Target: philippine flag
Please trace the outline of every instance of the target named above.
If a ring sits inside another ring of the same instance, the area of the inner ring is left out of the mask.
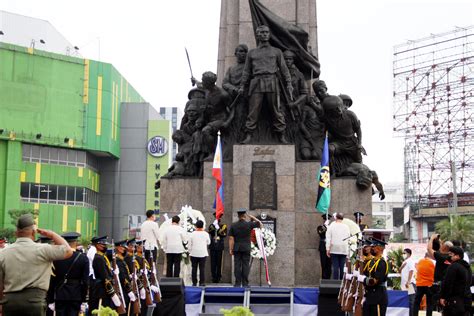
[[[214,203],[214,207],[216,211],[216,219],[220,219],[224,212],[224,186],[223,171],[222,154],[222,150],[220,136],[220,130],[218,133],[218,138],[214,158],[213,164],[212,175],[216,180],[216,191]]]

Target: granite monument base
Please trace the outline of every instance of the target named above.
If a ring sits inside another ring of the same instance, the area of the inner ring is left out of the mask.
[[[268,257],[270,279],[273,286],[319,286],[321,271],[318,246],[320,240],[315,228],[324,221],[319,213],[315,211],[317,192],[317,181],[320,163],[314,161],[300,162],[295,160],[295,145],[234,145],[233,163],[224,163],[224,189],[225,213],[222,221],[230,227],[231,223],[237,220],[237,211],[241,208],[249,209],[249,213],[255,216],[264,214],[276,220],[276,230],[277,248],[273,256]],[[213,221],[213,206],[215,190],[215,181],[212,177],[212,162],[205,162],[203,179],[163,179],[161,183],[161,213],[177,214],[183,205],[191,205],[196,209],[200,209],[205,217],[208,225]],[[369,216],[365,219],[370,222],[371,208],[371,189],[360,191],[355,184],[355,178],[337,178],[331,180],[331,204],[330,213],[337,211],[352,219],[354,210],[360,210]],[[250,285],[266,284],[264,267],[260,268],[259,260],[254,260],[250,271]],[[228,241],[223,256],[223,276],[221,282],[233,283],[232,259],[228,251]],[[210,281],[210,259],[206,264],[206,279]]]

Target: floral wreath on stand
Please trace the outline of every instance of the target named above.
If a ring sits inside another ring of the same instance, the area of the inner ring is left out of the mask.
[[[262,228],[261,231],[264,243],[265,252],[267,257],[273,255],[275,251],[277,243],[276,242],[276,237],[274,233],[270,230],[266,228]],[[254,228],[251,232],[251,253],[250,253],[252,258],[261,259],[263,259],[262,254],[262,253],[259,248],[257,243],[255,230]]]
[[[201,212],[193,209],[192,206],[185,205],[181,209],[181,213],[179,214],[181,227],[185,230],[187,234],[190,234],[196,230],[196,224],[198,220],[202,220],[205,225],[205,220]],[[190,255],[187,243],[183,243],[185,250],[182,255],[182,259],[186,265],[190,264]]]

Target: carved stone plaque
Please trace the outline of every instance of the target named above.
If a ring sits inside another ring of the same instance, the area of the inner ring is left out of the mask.
[[[275,166],[275,162],[252,162],[252,167],[250,189],[250,210],[261,209],[277,209],[277,188]]]

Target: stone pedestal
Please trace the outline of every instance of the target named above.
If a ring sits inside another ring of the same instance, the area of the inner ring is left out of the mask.
[[[235,145],[233,163],[224,163],[224,194],[225,210],[223,220],[230,227],[231,223],[237,220],[237,209],[242,208],[250,209],[250,197],[253,162],[275,163],[276,191],[276,207],[272,209],[260,208],[248,211],[255,217],[263,212],[276,219],[277,247],[274,255],[268,258],[272,286],[319,286],[321,272],[319,250],[319,237],[315,228],[323,223],[323,219],[315,209],[317,194],[317,182],[320,162],[295,162],[295,147],[291,145]],[[215,190],[215,181],[212,177],[212,162],[205,162],[203,179],[163,179],[161,183],[161,211],[174,215],[186,204],[202,211],[208,224],[212,223],[213,206]],[[371,222],[371,190],[360,191],[355,184],[355,178],[331,179],[331,204],[330,213],[337,211],[343,213],[347,218],[353,219],[352,213],[359,209],[367,215],[364,219]],[[229,283],[233,281],[232,259],[228,252],[227,240],[223,258],[223,275],[222,282]],[[250,275],[250,285],[258,285],[260,281],[259,261],[254,261]],[[210,268],[206,268],[206,280],[211,281]],[[262,284],[266,283],[262,264]],[[205,266],[210,267],[210,259]]]

